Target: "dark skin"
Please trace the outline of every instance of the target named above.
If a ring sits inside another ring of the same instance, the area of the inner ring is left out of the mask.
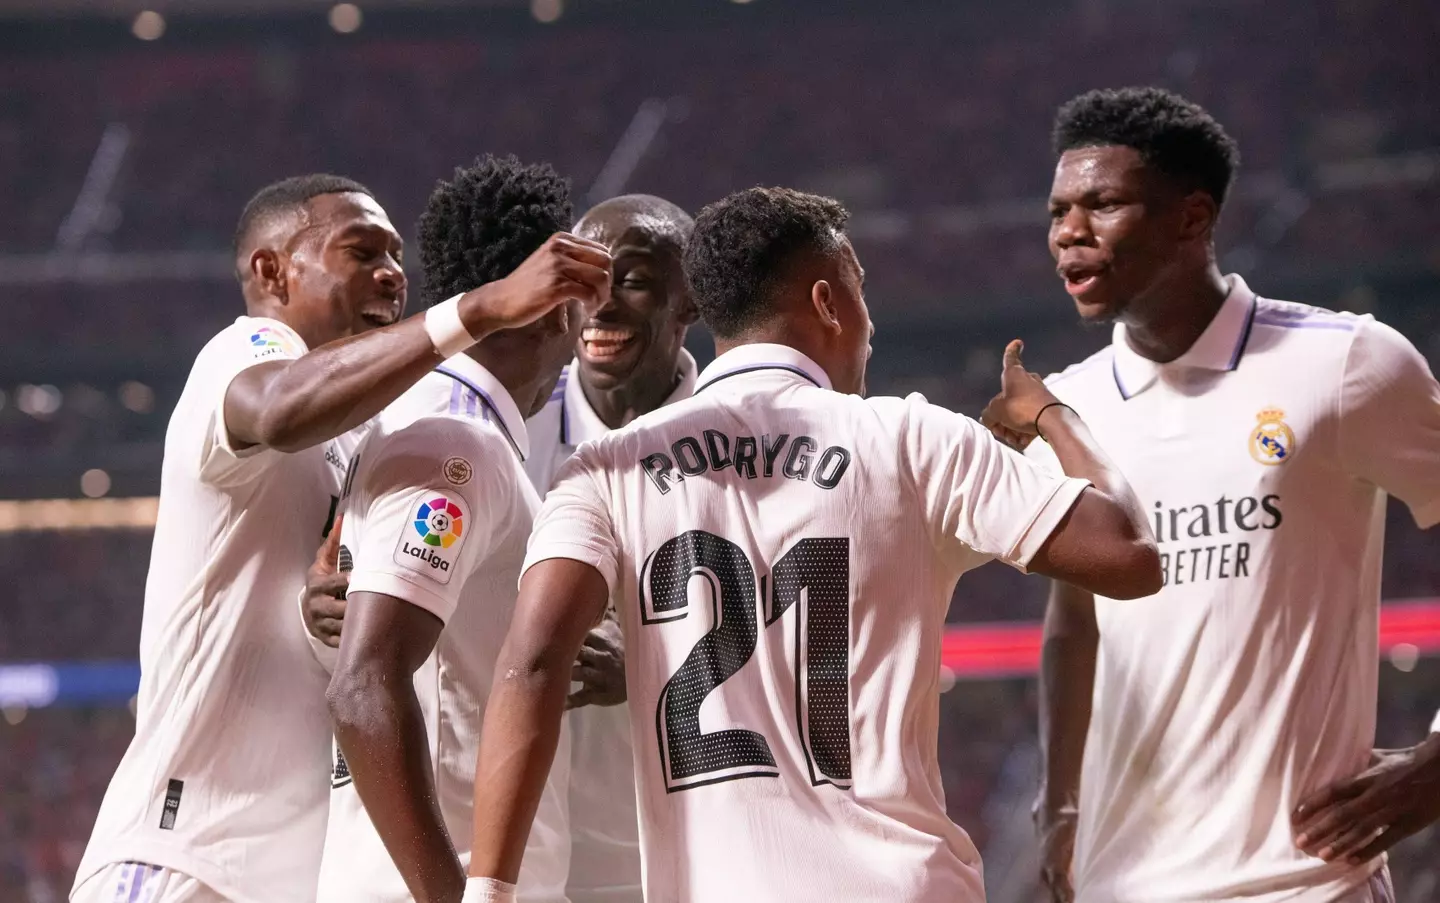
[[[685,213],[662,199],[632,194],[609,200],[591,209],[575,226],[575,233],[609,248],[613,258],[612,293],[587,317],[575,317],[577,377],[588,402],[608,428],[618,428],[662,405],[679,381],[679,358],[688,328],[699,318],[684,279],[680,243],[688,234],[691,222]],[[585,638],[571,677],[583,685],[570,696],[569,707],[621,704],[626,700],[622,637],[616,622],[607,618]],[[332,554],[329,564],[317,563],[307,587],[306,617],[310,632],[332,647],[337,646],[344,612],[345,575],[335,573]],[[501,353],[481,361],[495,373],[509,361],[523,360],[523,355]],[[584,341],[585,333],[602,341]],[[548,398],[549,387],[539,397]]]
[[[405,281],[400,265],[403,243],[382,209],[370,197],[352,192],[316,196],[291,214],[270,218],[245,239],[237,265],[249,314],[277,319],[295,329],[312,350],[297,360],[267,362],[245,370],[232,381],[225,396],[224,422],[237,448],[261,446],[293,453],[336,437],[370,419],[440,362],[420,316],[396,322],[404,307]],[[508,277],[466,292],[459,305],[460,317],[470,334],[482,340],[504,329],[522,328],[574,299],[591,307],[610,294],[610,256],[600,244],[559,232]]]
[[[604,612],[610,591],[600,571],[585,563],[559,557],[538,562],[522,578],[519,604],[496,669],[496,681],[486,714],[476,778],[475,834],[470,874],[513,883],[518,876],[525,845],[558,741],[572,662],[588,626]],[[1096,588],[1105,587],[1143,596],[1159,588],[1161,574],[1155,545],[1139,504],[1072,411],[1053,408],[1042,416],[1044,433],[1065,448],[1058,453],[1066,470],[1095,480],[1035,558],[1031,568]],[[786,268],[775,294],[776,316],[746,335],[716,339],[718,354],[744,344],[779,343],[796,348],[823,367],[836,392],[862,394],[873,329],[863,295],[864,273],[847,238],[838,235],[838,248],[830,253],[800,253]],[[1037,376],[1024,372],[1017,341],[1007,349],[1001,394],[987,407],[986,418],[992,428],[1018,435],[1033,431],[1036,417],[1052,397]]]
[[[1221,306],[1228,289],[1215,261],[1213,233],[1220,208],[1204,191],[1189,191],[1144,162],[1139,152],[1129,147],[1105,146],[1068,150],[1058,162],[1051,191],[1049,245],[1058,273],[1084,322],[1124,321],[1130,346],[1142,356],[1161,363],[1175,360],[1194,344]],[[1071,876],[1080,773],[1089,721],[1098,641],[1093,592],[1059,582],[1052,586],[1045,622],[1041,682],[1040,728],[1044,758],[1042,787],[1033,810],[1042,845],[1042,877],[1057,902],[1074,900]]]
[[[413,674],[433,652],[444,624],[433,614],[405,600],[382,593],[361,592],[348,596],[343,614],[347,623],[339,644],[339,657],[327,695],[337,740],[349,766],[357,792],[415,901],[457,901],[463,891],[464,873],[442,817],[432,776],[433,768],[422,710],[414,689]],[[470,353],[504,385],[524,414],[532,415],[544,406],[572,349],[579,319],[561,307],[525,328],[500,332],[478,344]],[[444,460],[444,449],[436,449],[436,470]]]
[[[612,293],[587,317],[577,349],[580,383],[587,400],[605,425],[614,430],[662,406],[678,382],[678,362],[687,329],[699,318],[685,282],[679,239],[689,225],[675,222],[681,212],[661,203],[647,203],[645,198],[633,196],[605,202],[592,209],[576,226],[576,233],[610,248],[613,259]]]

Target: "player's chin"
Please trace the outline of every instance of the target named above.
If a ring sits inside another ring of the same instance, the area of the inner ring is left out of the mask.
[[[1074,297],[1074,301],[1077,313],[1082,322],[1087,325],[1104,325],[1114,322],[1122,313],[1124,306],[1119,300],[1096,292],[1093,296]]]

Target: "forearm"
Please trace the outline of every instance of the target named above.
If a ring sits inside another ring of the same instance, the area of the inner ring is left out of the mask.
[[[386,848],[417,903],[428,901],[458,901],[463,890],[464,874],[440,812],[434,785],[425,725],[409,674],[338,673],[330,688],[330,706],[337,739],[361,799]]]
[[[253,384],[238,379],[226,397],[226,423],[237,446],[263,446],[285,452],[298,452],[338,436],[368,421],[443,361],[426,328],[424,314],[408,318],[394,325],[317,347],[299,358],[269,372]],[[466,330],[477,342],[499,329],[499,324],[486,309],[498,284],[492,283],[460,296],[457,311]]]
[[[1066,475],[1088,480],[1095,489],[1118,506],[1135,528],[1138,537],[1152,538],[1146,514],[1126,479],[1097,442],[1082,419],[1069,406],[1053,406],[1042,413],[1043,438],[1051,447]]]
[[[1077,809],[1085,743],[1090,722],[1098,645],[1098,631],[1094,618],[1093,597],[1083,591],[1056,583],[1046,612],[1041,669],[1039,717],[1042,763],[1041,816],[1053,820],[1065,812]]]
[[[516,883],[526,845],[558,744],[570,680],[569,658],[556,657],[550,665],[509,667],[503,659],[487,709],[475,782],[475,816],[470,875]]]

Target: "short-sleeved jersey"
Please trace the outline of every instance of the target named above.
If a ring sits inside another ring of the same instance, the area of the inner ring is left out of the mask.
[[[1216,317],[1191,349],[1171,364],[1157,365],[1132,351],[1119,324],[1110,347],[1047,381],[1055,394],[1078,411],[1150,511],[1165,574],[1164,589],[1144,605],[1095,599],[1100,636],[1092,718],[1085,750],[1075,871],[1079,900],[1111,903],[1243,899],[1250,903],[1330,901],[1363,883],[1382,860],[1355,867],[1309,857],[1296,848],[1289,813],[1308,792],[1364,768],[1373,742],[1378,672],[1378,615],[1385,494],[1404,499],[1422,527],[1440,521],[1440,390],[1421,355],[1400,335],[1373,319],[1257,297],[1234,275],[1231,290]]]
[[[571,739],[571,779],[568,802],[572,845],[567,893],[572,903],[641,903],[641,868],[638,820],[628,704],[612,706],[586,706],[570,711],[566,717]],[[526,469],[542,497],[549,489],[556,472],[581,444],[610,432],[588,401],[581,386],[578,361],[571,364],[562,375],[546,407],[528,422],[533,451],[526,461]],[[662,404],[669,405],[693,395],[698,373],[693,357],[681,348],[675,388]]]
[[[464,863],[468,864],[478,743],[496,662],[513,613],[521,564],[539,500],[521,465],[529,450],[525,422],[504,386],[476,361],[462,354],[428,375],[384,410],[354,455],[341,506],[340,569],[350,571],[349,593],[381,593],[424,609],[444,623],[435,648],[413,678],[425,722],[438,802],[449,834]],[[357,794],[343,758],[337,751],[332,776],[331,806],[318,894],[319,903],[398,903],[412,898]],[[564,799],[568,754],[562,750],[532,831],[519,884],[519,899],[525,903],[563,903],[569,842]]]
[[[558,556],[590,563],[608,580],[624,631],[646,899],[672,901],[790,900],[983,901],[979,856],[967,835],[947,818],[936,751],[941,645],[945,612],[959,574],[996,556],[1023,568],[1084,490],[1085,482],[1054,477],[998,443],[979,424],[911,397],[866,400],[833,392],[822,369],[791,347],[756,344],[727,352],[702,373],[696,393],[580,448],[547,496],[527,554],[527,564]]]
[[[327,676],[312,657],[294,615],[295,601],[316,548],[329,528],[355,438],[349,436],[294,454],[234,447],[223,418],[224,397],[233,377],[252,365],[298,357],[307,350],[300,337],[279,321],[243,317],[214,337],[198,355],[167,429],[158,513],[143,609],[136,734],[108,788],[76,885],[110,863],[137,860],[191,875],[237,903],[307,903],[312,898],[325,830],[329,721],[324,698]]]

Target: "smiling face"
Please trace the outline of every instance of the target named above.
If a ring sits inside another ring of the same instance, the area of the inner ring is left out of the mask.
[[[1110,145],[1069,149],[1059,159],[1051,192],[1049,246],[1059,275],[1084,321],[1105,322],[1121,318],[1136,301],[1145,298],[1159,286],[1180,258],[1179,247],[1192,231],[1186,228],[1185,194],[1170,180],[1145,163],[1139,152],[1127,146]]]
[[[407,282],[402,268],[403,242],[385,212],[373,198],[356,192],[320,195],[307,202],[303,223],[283,248],[288,320],[311,347],[396,322],[404,312]]]
[[[598,209],[576,225],[577,235],[608,245],[612,254],[612,294],[585,319],[577,348],[581,378],[587,386],[603,391],[613,390],[635,380],[673,380],[687,327],[698,318],[684,281],[680,248],[671,231],[642,212],[631,209],[606,211]]]

